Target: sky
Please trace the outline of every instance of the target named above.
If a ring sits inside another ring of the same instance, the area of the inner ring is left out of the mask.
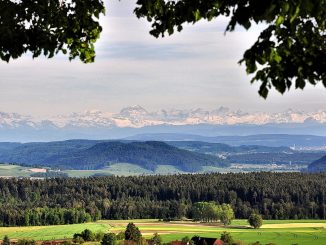
[[[291,108],[297,110],[313,111],[326,109],[326,90],[320,85],[314,87],[309,85],[302,91],[293,89],[284,95],[280,95],[276,92],[271,92],[267,100],[262,99],[257,92],[260,84],[250,85],[250,77],[246,74],[244,65],[237,64],[245,50],[253,44],[263,26],[255,26],[248,31],[238,28],[235,32],[223,34],[227,23],[227,19],[219,18],[209,22],[202,21],[194,25],[189,25],[181,32],[169,37],[157,39],[149,35],[150,25],[144,20],[137,19],[133,13],[136,1],[112,1],[106,2],[107,16],[100,18],[104,29],[96,46],[97,60],[92,64],[84,64],[78,60],[70,62],[66,56],[60,55],[51,59],[42,58],[32,59],[30,55],[26,55],[16,60],[12,60],[9,64],[0,61],[0,112],[14,112],[22,114],[43,117],[95,109],[110,112],[119,112],[121,108],[132,105],[140,105],[150,111],[161,109],[181,109],[200,108],[211,110],[224,106],[229,107],[236,110],[278,112]]]

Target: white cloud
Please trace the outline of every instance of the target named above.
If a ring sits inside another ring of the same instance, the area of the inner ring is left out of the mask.
[[[180,108],[201,107],[209,109],[216,108],[221,105],[248,110],[281,111],[285,108],[310,109],[323,109],[326,101],[325,92],[323,86],[308,87],[302,92],[291,92],[283,96],[273,92],[266,102],[257,95],[258,84],[250,85],[250,79],[246,74],[243,66],[237,64],[246,48],[250,47],[257,37],[262,26],[256,26],[250,33],[240,29],[232,33],[223,34],[228,19],[223,18],[210,22],[201,22],[195,25],[186,26],[183,32],[164,38],[155,39],[148,34],[149,24],[143,20],[138,20],[132,13],[134,3],[129,1],[112,1],[107,7],[107,16],[100,21],[104,26],[104,32],[96,46],[97,52],[97,58],[95,63],[85,65],[78,61],[69,62],[66,57],[60,56],[50,60],[43,58],[32,60],[29,55],[9,63],[0,62],[0,111],[12,111],[27,114],[42,115],[59,114],[96,108],[106,111],[118,111],[121,107],[132,104],[140,104],[150,109],[167,108],[176,107]]]

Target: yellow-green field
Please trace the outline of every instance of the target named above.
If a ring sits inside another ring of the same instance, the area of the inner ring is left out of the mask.
[[[197,235],[209,237],[220,237],[220,234],[224,231],[230,232],[233,236],[235,240],[241,240],[247,243],[252,242],[259,241],[263,243],[267,243],[272,242],[279,245],[304,244],[313,245],[321,245],[326,244],[326,221],[322,220],[272,221],[265,221],[263,227],[258,230],[249,228],[245,220],[235,220],[231,226],[225,227],[219,224],[209,224],[190,222],[160,222],[156,220],[118,220],[116,221],[102,220],[94,223],[68,225],[54,226],[24,227],[6,227],[0,228],[0,237],[7,235],[12,239],[18,239],[23,238],[39,240],[43,240],[64,238],[68,238],[72,237],[74,233],[78,233],[87,228],[95,232],[113,232],[117,233],[124,230],[128,222],[133,222],[138,226],[145,237],[150,237],[153,233],[158,232],[162,237],[164,242],[175,240],[181,240],[181,237]]]

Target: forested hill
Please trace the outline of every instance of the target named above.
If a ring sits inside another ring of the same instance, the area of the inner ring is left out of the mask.
[[[55,167],[65,169],[100,169],[110,163],[114,163],[123,162],[136,164],[150,170],[155,170],[158,165],[172,165],[181,170],[192,172],[200,170],[202,166],[228,166],[227,161],[214,156],[192,152],[169,145],[163,142],[150,141],[146,142],[122,142],[110,141],[106,142],[82,141],[68,141],[64,144],[60,142],[23,144],[0,155],[0,161],[4,162],[33,165]]]
[[[326,156],[323,156],[323,157],[311,163],[308,167],[308,172],[326,172]]]
[[[223,153],[229,153],[231,154],[236,153],[240,153],[244,154],[253,153],[294,153],[294,152],[291,148],[284,146],[273,147],[261,145],[248,145],[232,146],[227,144],[221,143],[216,143],[197,141],[166,141],[167,144],[180,148],[200,153],[212,154]]]

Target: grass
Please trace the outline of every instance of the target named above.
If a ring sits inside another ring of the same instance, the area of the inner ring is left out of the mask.
[[[96,174],[125,176],[153,174],[160,174],[164,175],[169,174],[177,174],[188,173],[183,171],[182,171],[173,166],[169,165],[159,165],[155,171],[151,171],[143,168],[137,165],[128,163],[117,163],[109,166],[105,168],[98,170],[63,170],[62,172],[66,173],[71,177],[88,177],[92,176]],[[265,171],[277,171],[277,169],[271,168],[267,165],[244,165],[240,168],[236,167],[240,164],[230,166],[229,168],[224,168],[209,166],[203,166],[203,169],[198,173],[217,172],[236,172]],[[0,162],[0,176],[25,177],[29,177],[33,173],[29,171],[30,167],[23,167],[15,165],[1,164]],[[245,167],[246,169],[242,168]]]
[[[235,220],[231,227],[224,227],[219,224],[209,224],[189,222],[161,222],[153,219],[149,220],[101,220],[97,222],[81,224],[53,226],[25,227],[6,227],[0,228],[0,237],[7,235],[12,239],[19,239],[23,238],[41,240],[67,238],[71,238],[74,233],[79,233],[86,228],[96,232],[113,232],[117,233],[125,230],[126,225],[130,222],[134,222],[140,229],[143,235],[147,238],[151,237],[157,231],[162,237],[164,242],[168,242],[174,240],[180,240],[186,236],[191,237],[195,235],[218,238],[222,232],[226,231],[231,233],[235,240],[241,240],[247,243],[258,241],[265,243],[272,242],[278,245],[305,244],[313,245],[326,244],[326,221],[322,220],[300,220],[264,221],[264,226],[260,229],[256,230],[248,227],[245,220]],[[267,227],[272,225],[274,227]]]
[[[2,164],[0,164],[0,176],[9,177],[13,176],[14,177],[21,177],[19,176],[26,177],[30,177],[31,172],[28,172],[28,168],[16,165]]]
[[[165,165],[159,165],[156,171],[151,171],[134,164],[124,163],[116,163],[118,164],[113,164],[103,169],[97,170],[63,170],[62,172],[66,173],[71,177],[88,177],[92,176],[96,174],[110,175],[127,176],[149,174],[165,174],[186,173],[179,170],[173,166]],[[3,164],[0,163],[0,176],[7,177],[30,177],[32,173],[29,171],[30,167],[22,167],[17,165],[13,165]]]
[[[42,226],[20,227],[0,227],[0,238],[4,237],[4,235],[8,235],[12,239],[19,239],[26,238],[24,239],[45,240],[57,239],[68,238],[72,238],[73,234],[78,233],[86,229],[89,229],[95,232],[108,232],[109,228],[108,224],[94,223],[88,223],[84,224],[63,225],[51,226]]]

